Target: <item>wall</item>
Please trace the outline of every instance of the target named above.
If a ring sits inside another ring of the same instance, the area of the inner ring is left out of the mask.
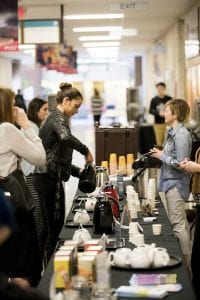
[[[0,56],[0,85],[3,86],[8,87],[12,87],[12,61],[10,59],[3,57]]]
[[[150,47],[146,53],[145,66],[146,70],[145,79],[145,84],[147,92],[146,105],[148,108],[151,98],[155,95],[156,91],[155,84],[160,81],[166,82],[167,86],[167,93],[173,97],[177,97],[185,99],[186,96],[185,91],[185,66],[184,43],[184,34],[183,36],[184,25],[183,20],[178,20],[174,26],[164,35],[159,39]],[[153,121],[153,117],[149,116],[149,121]]]

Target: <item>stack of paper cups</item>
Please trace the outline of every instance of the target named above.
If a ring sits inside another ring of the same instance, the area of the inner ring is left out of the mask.
[[[155,204],[156,188],[156,181],[153,177],[152,179],[149,179],[147,194],[148,199],[151,205],[151,208],[155,208]]]
[[[111,153],[110,156],[109,162],[110,174],[112,175],[116,175],[117,173],[117,157],[116,153]]]
[[[119,174],[124,175],[126,175],[126,160],[125,156],[119,156],[118,169]]]
[[[129,242],[136,245],[137,246],[144,244],[144,234],[140,234],[138,228],[138,223],[136,222],[130,222],[129,227]]]
[[[134,162],[134,155],[132,154],[127,154],[127,176],[130,176],[134,175],[134,171],[132,166]]]
[[[138,227],[138,226],[137,222],[130,222],[129,225],[129,242],[134,243],[134,239],[137,234],[139,234]]]
[[[137,213],[138,209],[137,211],[136,193],[137,194],[134,190],[127,186],[126,190],[127,192],[127,197],[128,211],[129,209],[131,219],[136,219],[138,217]]]

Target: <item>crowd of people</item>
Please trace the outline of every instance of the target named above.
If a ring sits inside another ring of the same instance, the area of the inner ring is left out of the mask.
[[[42,271],[47,265],[54,251],[59,233],[63,225],[66,200],[64,194],[62,182],[66,182],[71,175],[80,178],[82,169],[72,164],[73,149],[79,152],[84,156],[86,163],[93,163],[93,155],[87,147],[71,133],[69,122],[71,117],[78,112],[83,100],[83,95],[69,83],[61,83],[56,96],[57,104],[56,108],[49,112],[47,102],[40,98],[34,98],[30,103],[26,114],[23,109],[15,105],[15,94],[10,88],[0,88],[0,203],[0,295],[9,294],[8,299],[46,299],[41,295],[37,294],[37,298],[33,298],[36,292],[29,288],[38,286]],[[200,244],[198,237],[200,230],[200,149],[197,150],[195,163],[190,159],[192,144],[191,136],[184,124],[190,115],[190,109],[186,101],[181,99],[172,99],[164,94],[166,86],[160,83],[157,87],[159,91],[162,90],[159,97],[151,101],[150,112],[155,114],[159,124],[167,127],[162,151],[159,146],[152,149],[152,156],[162,161],[158,190],[164,193],[167,206],[167,212],[175,235],[178,239],[187,265],[189,266],[191,257],[192,278],[197,295],[200,295],[200,262],[199,258]],[[189,229],[185,209],[185,200],[189,198],[191,177],[192,179],[192,194],[197,204],[196,215],[196,223],[193,246],[191,252],[190,243]],[[162,137],[158,134],[158,144],[162,144]],[[9,196],[5,197],[5,192],[9,192]],[[19,298],[14,298],[19,294]]]

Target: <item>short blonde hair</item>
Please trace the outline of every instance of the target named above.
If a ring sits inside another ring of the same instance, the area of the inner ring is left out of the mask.
[[[13,111],[14,99],[15,94],[11,89],[7,88],[0,87],[0,123],[5,122],[14,123],[14,115]]]
[[[165,105],[165,107],[169,106],[171,110],[172,114],[172,115],[176,115],[177,117],[178,122],[186,122],[189,116],[190,112],[190,108],[188,104],[185,100],[181,99],[171,99],[173,100],[169,100]]]

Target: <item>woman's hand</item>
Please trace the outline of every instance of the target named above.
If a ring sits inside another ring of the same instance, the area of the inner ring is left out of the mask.
[[[150,149],[150,152],[152,152],[151,157],[152,157],[156,158],[160,160],[163,153],[163,150],[160,150],[156,148],[152,148],[154,149]]]
[[[18,126],[19,126],[24,129],[25,129],[30,127],[30,123],[24,110],[21,108],[15,106],[14,109],[14,120]]]
[[[200,172],[200,164],[194,162],[187,159],[183,161],[180,164],[180,169],[181,169],[187,172],[192,173]]]
[[[85,155],[85,162],[88,164],[93,162],[94,161],[91,151],[90,153],[89,149],[87,155]]]

